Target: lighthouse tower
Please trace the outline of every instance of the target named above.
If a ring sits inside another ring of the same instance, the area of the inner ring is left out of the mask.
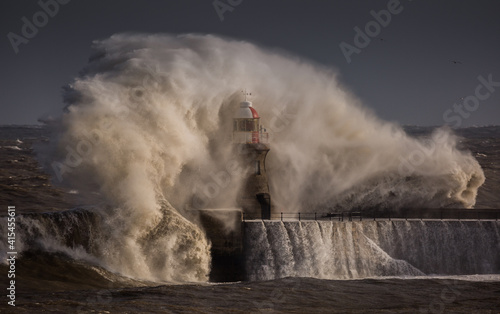
[[[245,91],[245,100],[240,103],[233,120],[233,143],[235,154],[239,154],[242,168],[247,171],[244,171],[245,179],[237,200],[238,206],[241,207],[246,218],[251,219],[270,219],[271,213],[271,200],[265,164],[265,160],[270,148],[268,141],[268,135],[265,129],[260,123],[260,118],[257,112],[253,107],[252,102],[247,100],[247,94]]]

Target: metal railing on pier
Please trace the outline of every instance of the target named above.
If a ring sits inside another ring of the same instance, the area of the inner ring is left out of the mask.
[[[448,208],[444,209],[406,209],[396,212],[387,211],[361,212],[363,211],[341,212],[317,213],[304,212],[288,213],[286,212],[272,213],[270,220],[293,221],[311,220],[320,221],[361,221],[370,220],[374,221],[391,220],[479,220],[493,220],[497,221],[500,217],[500,209],[455,209]],[[248,215],[243,213],[243,221],[250,220],[260,220],[263,218]]]

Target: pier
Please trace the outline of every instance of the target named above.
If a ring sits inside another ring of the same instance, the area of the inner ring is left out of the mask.
[[[300,224],[307,229],[315,221],[325,226],[330,222],[339,227],[351,221],[353,233],[357,235],[359,222],[375,228],[381,223],[386,226],[388,221],[392,224],[410,223],[417,229],[426,228],[429,223],[436,228],[435,232],[442,232],[436,223],[452,224],[456,229],[473,227],[478,223],[485,224],[485,230],[491,229],[491,222],[496,225],[500,216],[500,209],[414,209],[402,210],[398,212],[366,212],[356,211],[352,212],[294,213],[279,212],[271,214],[270,219],[263,219],[261,215],[254,217],[243,213],[241,209],[210,210],[201,211],[200,219],[211,245],[212,269],[210,276],[210,281],[217,282],[223,282],[247,280],[251,276],[247,272],[248,267],[254,267],[248,264],[248,256],[254,248],[249,248],[249,243],[260,243],[268,240],[267,236],[262,237],[262,241],[256,238],[255,230],[259,225],[274,226],[281,222],[290,227],[296,224]],[[350,244],[355,247],[360,243],[354,242]],[[358,239],[355,235],[354,239]]]
[[[444,208],[430,209],[403,209],[396,212],[386,211],[377,211],[365,212],[361,211],[325,212],[300,212],[292,213],[288,212],[272,213],[269,220],[293,221],[310,220],[350,221],[355,221],[372,220],[376,221],[381,220],[468,220],[496,220],[500,219],[500,209],[468,209]],[[243,213],[242,218],[243,221],[254,220],[262,220],[262,216],[253,216]]]

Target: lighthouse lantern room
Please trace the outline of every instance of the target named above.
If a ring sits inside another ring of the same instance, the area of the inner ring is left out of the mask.
[[[245,101],[241,102],[239,108],[236,113],[233,120],[233,142],[236,143],[245,144],[267,142],[267,133],[265,133],[265,129],[261,126],[259,122],[260,118],[257,112],[253,107],[251,102],[246,100],[247,93],[245,93]]]

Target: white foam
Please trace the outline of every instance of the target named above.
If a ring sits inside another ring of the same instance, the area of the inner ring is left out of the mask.
[[[312,277],[322,279],[397,278],[402,279],[456,279],[474,281],[499,281],[497,258],[500,223],[495,221],[470,222],[424,221],[335,222],[321,221],[284,222],[278,221],[246,221],[245,226],[247,266],[246,272],[250,280],[267,280],[288,277]]]
[[[408,137],[398,126],[379,120],[340,84],[334,70],[322,68],[297,59],[261,49],[249,43],[199,35],[132,35],[120,34],[94,44],[97,55],[65,92],[67,111],[54,125],[62,131],[51,143],[48,153],[41,152],[55,177],[82,194],[99,192],[111,206],[105,213],[118,251],[112,251],[104,258],[108,266],[141,278],[174,276],[176,272],[152,267],[145,256],[143,238],[154,230],[165,216],[163,202],[172,204],[175,210],[167,205],[167,211],[176,211],[191,219],[193,197],[204,198],[210,207],[232,207],[244,177],[227,173],[226,165],[238,157],[233,154],[231,145],[232,117],[242,97],[240,91],[246,87],[256,95],[252,100],[271,136],[271,150],[267,163],[274,204],[279,208],[309,210],[322,206],[350,209],[357,206],[374,206],[397,207],[406,205],[436,207],[451,205],[473,207],[478,187],[485,181],[482,170],[471,154],[456,150],[456,138],[443,129],[433,134],[438,146]],[[194,257],[200,268],[190,267],[188,279],[206,278],[209,265],[208,246],[206,239],[182,252],[175,251],[175,245],[191,234],[202,235],[201,229],[185,220],[183,232],[165,232],[155,249],[175,252],[180,256],[164,255],[167,265],[185,265],[187,257]],[[417,154],[422,158],[411,170],[401,171],[401,164]]]

